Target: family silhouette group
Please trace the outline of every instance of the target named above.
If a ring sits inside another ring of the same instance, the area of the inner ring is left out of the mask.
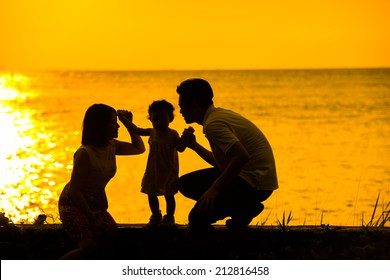
[[[259,128],[248,119],[237,113],[230,110],[214,106],[212,88],[207,80],[197,78],[192,78],[183,81],[176,89],[180,113],[187,124],[196,123],[203,127],[203,132],[211,147],[206,148],[199,144],[190,125],[180,134],[169,126],[174,118],[174,105],[164,100],[155,101],[148,107],[148,117],[151,123],[151,128],[141,128],[134,124],[132,113],[126,110],[117,110],[105,104],[95,104],[87,109],[83,122],[81,145],[74,154],[73,168],[70,180],[62,190],[58,203],[60,218],[67,235],[78,246],[64,255],[62,259],[84,259],[93,258],[101,249],[109,246],[115,238],[117,224],[108,211],[108,202],[105,190],[107,184],[116,172],[116,155],[137,155],[145,152],[145,146],[141,136],[148,136],[149,152],[146,168],[141,184],[141,192],[147,194],[151,215],[145,228],[168,227],[175,227],[174,215],[176,210],[175,194],[179,192],[186,197],[197,201],[188,216],[189,230],[195,234],[202,234],[212,231],[214,222],[227,218],[226,225],[227,229],[245,228],[264,208],[263,202],[278,188],[278,184],[274,156],[270,144]],[[213,167],[196,171],[179,177],[179,169],[178,152],[184,152],[187,148],[191,149]],[[117,140],[119,127],[118,120],[126,127],[130,137],[130,142]],[[159,196],[164,196],[166,203],[166,214],[162,215],[159,204]]]

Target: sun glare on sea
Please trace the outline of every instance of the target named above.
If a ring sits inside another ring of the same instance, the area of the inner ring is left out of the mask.
[[[12,221],[17,222],[27,221],[32,219],[42,212],[39,205],[44,204],[52,195],[50,191],[45,192],[39,191],[34,181],[38,179],[42,163],[41,156],[34,150],[36,145],[37,140],[31,131],[34,131],[36,125],[32,119],[29,110],[17,108],[28,98],[34,95],[32,92],[25,91],[29,82],[28,78],[22,75],[8,73],[0,75],[0,129],[1,133],[0,142],[0,167],[1,171],[0,182],[0,212],[4,212]]]

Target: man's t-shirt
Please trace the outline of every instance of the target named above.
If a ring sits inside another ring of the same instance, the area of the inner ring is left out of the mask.
[[[239,114],[232,111],[221,108],[217,108],[211,105],[205,113],[203,125],[203,132],[208,140],[219,169],[224,170],[229,161],[227,154],[228,150],[237,142],[240,141],[247,151],[250,157],[248,162],[244,166],[239,175],[252,186],[259,190],[274,190],[278,188],[277,174],[274,157],[271,146],[262,132],[250,121]]]

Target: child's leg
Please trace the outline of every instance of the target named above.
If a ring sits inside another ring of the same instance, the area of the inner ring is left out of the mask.
[[[176,205],[174,195],[165,195],[166,202],[166,206],[167,216],[173,217],[175,212]]]
[[[148,195],[148,200],[151,211],[153,214],[157,214],[160,213],[159,205],[159,201],[157,196],[152,195]]]
[[[150,208],[152,212],[152,214],[149,220],[149,222],[146,226],[146,228],[152,228],[157,227],[160,225],[162,218],[161,211],[160,213],[159,206],[159,201],[157,196],[153,195],[148,195],[148,199]]]

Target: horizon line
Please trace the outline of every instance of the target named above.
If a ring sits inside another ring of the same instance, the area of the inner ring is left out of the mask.
[[[300,70],[304,71],[317,70],[359,70],[382,69],[390,69],[390,66],[364,66],[360,67],[306,67],[298,68],[300,67],[282,68],[220,68],[198,69],[119,69],[108,69],[101,68],[97,69],[79,68],[50,68],[42,69],[44,68],[28,69],[7,69],[4,67],[0,67],[0,72],[188,72],[211,71],[295,71]]]

